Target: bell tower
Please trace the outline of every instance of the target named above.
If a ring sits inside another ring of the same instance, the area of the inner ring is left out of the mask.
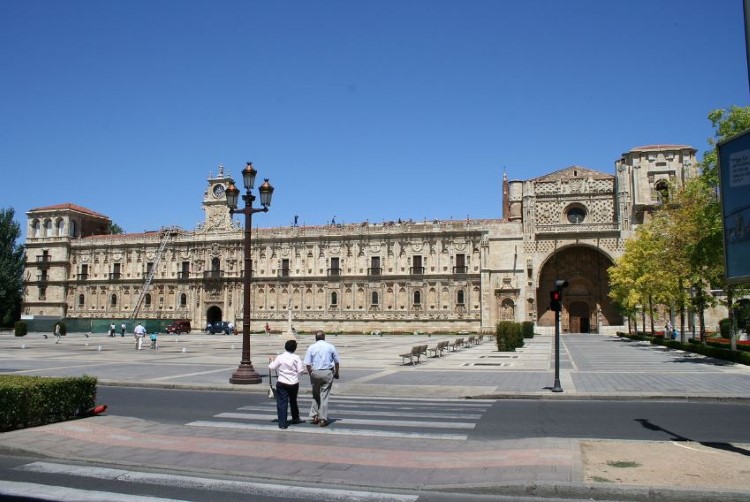
[[[207,189],[204,193],[202,205],[205,213],[205,218],[204,222],[201,226],[203,230],[209,231],[222,230],[230,230],[232,227],[232,221],[227,204],[225,191],[232,179],[229,173],[225,173],[223,165],[219,165],[219,169],[216,176],[209,172]]]

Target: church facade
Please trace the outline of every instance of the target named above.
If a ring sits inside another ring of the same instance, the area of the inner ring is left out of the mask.
[[[502,218],[413,222],[409,221],[252,229],[251,314],[253,331],[260,331],[267,322],[273,330],[285,330],[290,316],[297,331],[323,330],[338,332],[432,332],[493,331],[498,320],[533,321],[541,333],[554,329],[554,312],[549,310],[549,292],[557,278],[568,279],[561,316],[563,331],[605,333],[623,329],[623,319],[609,298],[608,269],[624,250],[624,242],[660,202],[665,192],[697,174],[696,149],[685,145],[651,145],[632,149],[616,160],[614,175],[574,165],[530,180],[502,180]],[[170,226],[153,232],[108,235],[109,217],[69,202],[28,210],[23,316],[53,316],[74,319],[190,319],[195,330],[221,319],[242,325],[243,228],[229,216],[224,192],[231,178],[221,170],[208,178],[202,202],[206,219],[192,231]]]

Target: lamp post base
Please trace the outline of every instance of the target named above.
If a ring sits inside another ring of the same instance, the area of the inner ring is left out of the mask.
[[[251,364],[241,364],[238,368],[232,375],[229,380],[230,383],[235,384],[259,384],[262,380],[260,375],[256,372]]]

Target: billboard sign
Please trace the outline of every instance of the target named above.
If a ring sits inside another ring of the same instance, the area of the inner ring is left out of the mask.
[[[727,282],[731,284],[750,283],[750,129],[719,143],[718,148],[720,188],[720,195],[722,210],[726,275]]]

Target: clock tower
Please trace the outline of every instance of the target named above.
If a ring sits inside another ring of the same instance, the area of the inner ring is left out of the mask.
[[[204,193],[203,202],[202,202],[205,214],[205,220],[201,227],[204,231],[229,230],[232,228],[232,221],[226,201],[225,191],[232,179],[229,173],[225,173],[223,165],[219,165],[219,170],[216,176],[209,172],[208,187]]]

